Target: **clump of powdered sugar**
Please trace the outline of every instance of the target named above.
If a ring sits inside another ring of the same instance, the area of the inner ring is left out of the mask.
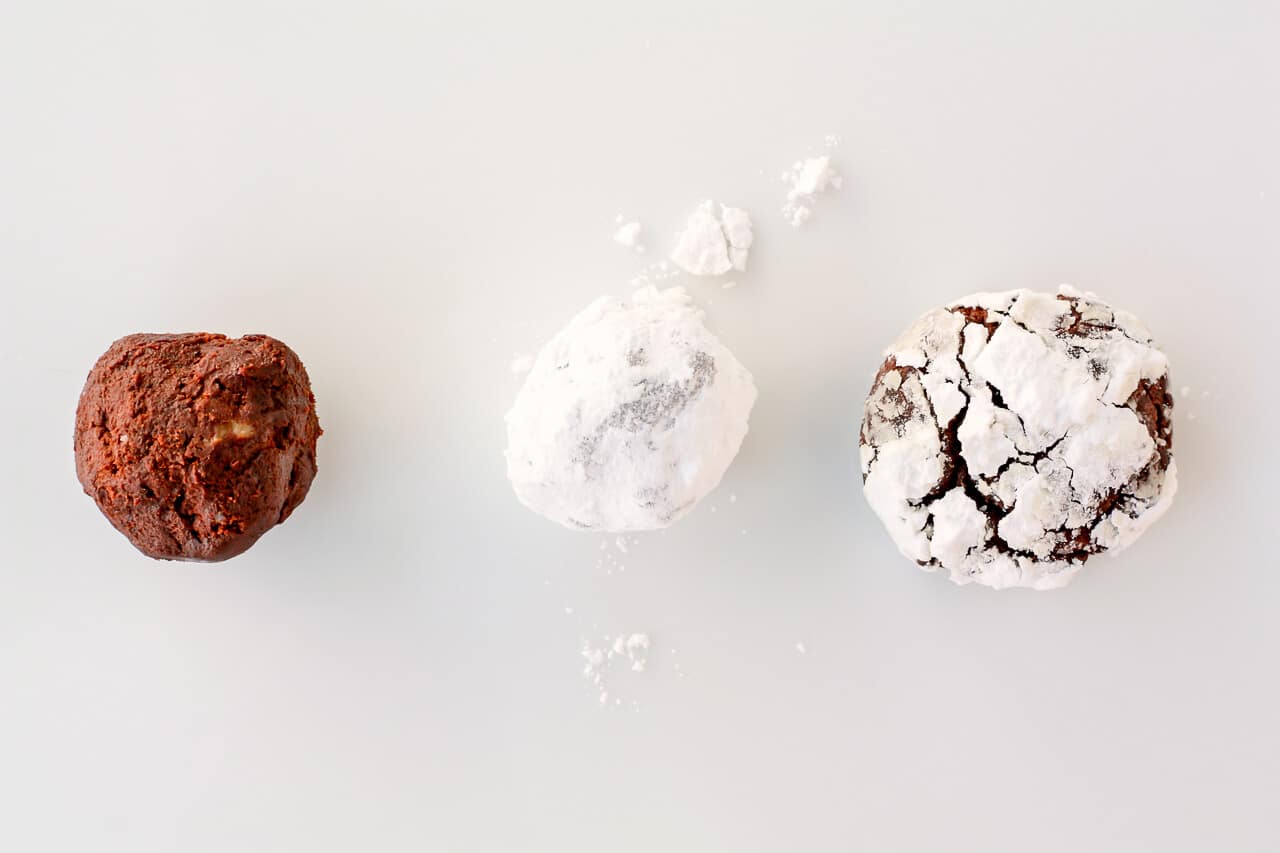
[[[720,275],[731,270],[744,271],[753,239],[752,224],[748,213],[744,210],[720,204],[718,212],[716,202],[708,200],[701,203],[689,217],[684,229],[679,236],[671,257],[677,266],[693,275],[706,276]]]
[[[615,704],[621,704],[621,698],[611,695],[610,674],[619,669],[640,673],[646,671],[651,643],[648,633],[623,633],[615,636],[606,636],[595,642],[584,640],[580,652],[584,662],[582,673],[584,679],[596,693],[600,705],[609,705],[611,697]]]
[[[613,240],[620,245],[630,248],[637,253],[645,252],[645,247],[641,241],[642,225],[636,221],[621,222],[621,218],[619,215],[619,224],[614,233]]]
[[[822,155],[794,162],[792,167],[782,173],[782,181],[788,185],[788,189],[782,211],[784,218],[795,227],[801,226],[811,218],[815,197],[829,188],[839,189],[843,183],[843,178],[835,172],[829,155]]]
[[[904,555],[928,569],[946,571],[954,582],[1045,589],[1064,585],[1092,554],[1126,548],[1167,509],[1176,490],[1167,360],[1137,318],[1065,286],[1057,296],[1024,290],[976,294],[924,315],[891,347],[865,404],[861,439],[861,463],[866,497]]]
[[[702,315],[681,287],[660,291],[650,285],[635,292],[628,302],[604,296],[576,316],[538,355],[507,417],[508,447],[506,452],[508,475],[519,499],[533,510],[570,528],[619,532],[662,528],[676,521],[717,486],[744,439],[756,392],[752,377],[727,348],[706,329]]]

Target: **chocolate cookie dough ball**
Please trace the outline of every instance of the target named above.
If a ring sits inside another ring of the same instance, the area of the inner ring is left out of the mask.
[[[303,500],[316,473],[316,442],[321,432],[306,371],[293,350],[267,335],[251,335],[233,340],[213,333],[132,335],[116,341],[93,366],[81,395],[76,417],[75,448],[78,479],[109,521],[146,555],[159,559],[222,561],[243,552],[271,527],[284,521]]]
[[[541,350],[508,416],[508,475],[520,500],[535,511],[570,528],[619,532],[660,528],[675,522],[718,485],[745,437],[756,392],[751,375],[703,324],[702,315],[680,287],[661,291],[651,286],[636,291],[629,303],[604,296],[580,313]]]
[[[1092,554],[1125,548],[1168,509],[1176,490],[1167,360],[1136,317],[1064,286],[1057,296],[1023,290],[973,295],[924,315],[890,348],[866,401],[861,432],[861,463],[866,497],[902,552],[928,570],[944,570],[955,583],[1045,589],[1064,586]]]

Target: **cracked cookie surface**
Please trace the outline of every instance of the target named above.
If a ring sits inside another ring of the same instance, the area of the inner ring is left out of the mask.
[[[1045,589],[1064,586],[1092,554],[1125,548],[1167,509],[1176,490],[1167,360],[1138,318],[1065,286],[1055,295],[1024,290],[975,294],[925,314],[893,344],[877,374],[865,404],[860,439],[864,493],[903,554],[927,569],[945,571],[957,584],[974,582],[997,588],[1017,586]]]
[[[316,442],[321,432],[307,374],[299,358],[284,343],[260,334],[231,339],[213,333],[132,335],[116,341],[93,366],[80,398],[75,425],[76,470],[81,484],[111,523],[145,554],[157,559],[220,561],[244,552],[268,529],[284,521],[304,499],[316,472]]]
[[[751,375],[703,323],[702,315],[681,287],[660,291],[652,285],[635,291],[629,303],[604,296],[577,315],[540,351],[506,419],[508,432],[507,471],[519,500],[535,511],[572,529],[623,531],[662,528],[678,520],[719,483],[745,437],[756,392]]]

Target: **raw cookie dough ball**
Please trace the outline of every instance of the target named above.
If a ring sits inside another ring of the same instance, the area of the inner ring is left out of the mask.
[[[603,296],[579,314],[541,350],[506,420],[508,429],[507,470],[519,499],[533,510],[573,529],[617,531],[656,529],[672,524],[717,486],[744,439],[756,393],[751,375],[704,326],[701,314],[681,287],[660,291],[651,285],[636,291],[629,303]]]
[[[233,340],[213,333],[132,335],[116,341],[92,368],[80,398],[75,429],[76,470],[81,484],[110,522],[147,556],[160,559],[219,561],[241,554],[274,525],[283,522],[303,500],[316,472],[316,440],[321,433],[307,373],[293,350],[267,335],[252,335]]]
[[[1064,286],[1057,296],[1024,290],[976,294],[924,315],[890,348],[866,401],[861,434],[861,463],[866,497],[902,552],[927,570],[945,570],[954,582],[1047,589],[1065,585],[1092,554],[1125,548],[1169,507],[1176,489],[1167,360],[1138,318]]]

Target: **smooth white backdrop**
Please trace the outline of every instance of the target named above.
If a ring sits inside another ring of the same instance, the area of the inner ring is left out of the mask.
[[[8,3],[0,33],[0,849],[14,851],[936,851],[1271,851],[1280,847],[1275,525],[1277,282],[1280,265],[1280,17],[1274,2],[861,2],[655,3]],[[1144,317],[1172,358],[1182,491],[1170,514],[1127,554],[1091,563],[1068,590],[1040,594],[955,587],[901,559],[861,498],[856,470],[856,420],[880,350],[922,310],[970,291],[1069,281]],[[619,552],[608,538],[562,531],[519,507],[504,479],[502,415],[518,387],[508,368],[599,293],[620,294],[703,196],[752,210],[759,240],[736,290],[687,281],[713,328],[754,373],[761,393],[745,448],[720,490],[685,521]],[[147,561],[107,525],[74,479],[70,428],[84,374],[113,339],[133,331],[269,332],[296,348],[311,371],[324,430],[316,485],[293,518],[235,561],[209,567]],[[799,232],[782,223],[779,172],[834,132],[844,184]],[[602,709],[580,673],[579,641],[619,630],[652,633],[651,670],[609,676],[621,706]],[[639,258],[609,241],[616,212],[644,222],[651,253]]]

